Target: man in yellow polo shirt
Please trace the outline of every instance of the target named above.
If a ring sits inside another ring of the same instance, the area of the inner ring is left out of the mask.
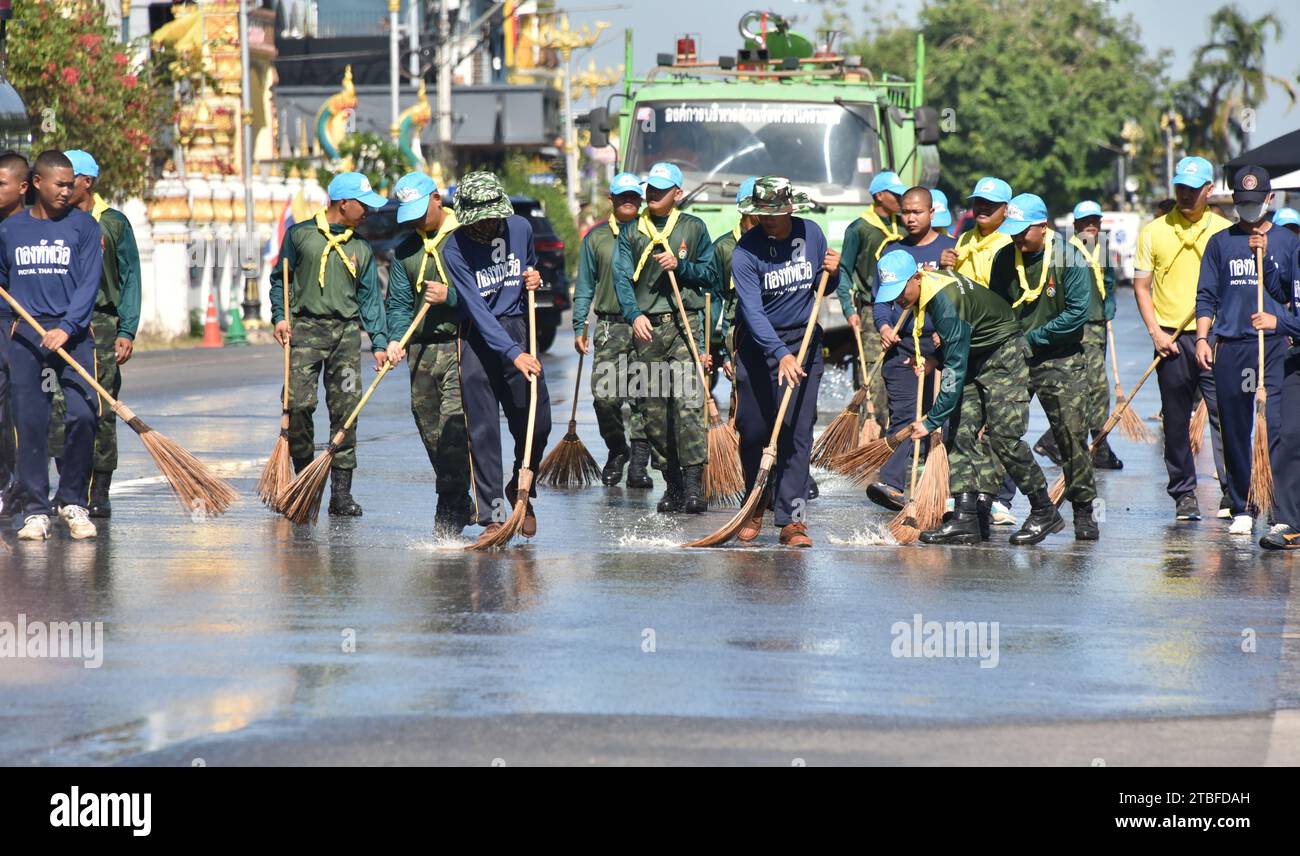
[[[1184,157],[1177,165],[1174,179],[1176,204],[1172,211],[1144,227],[1139,234],[1134,287],[1138,308],[1158,355],[1164,358],[1156,369],[1163,409],[1164,457],[1169,476],[1168,493],[1175,500],[1177,520],[1200,520],[1200,509],[1195,495],[1196,469],[1190,446],[1189,423],[1199,389],[1207,404],[1220,483],[1226,485],[1219,434],[1219,420],[1213,372],[1202,370],[1196,362],[1196,329],[1194,311],[1202,255],[1211,236],[1231,225],[1227,220],[1206,208],[1214,179],[1211,163],[1200,157]],[[1185,319],[1190,322],[1177,329]]]

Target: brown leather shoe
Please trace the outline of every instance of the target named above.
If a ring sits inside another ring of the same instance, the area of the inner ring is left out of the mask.
[[[492,522],[485,527],[479,537],[482,538],[488,537],[496,534],[503,526],[503,524],[496,522]]]
[[[523,537],[527,538],[531,538],[535,536],[537,532],[537,519],[533,508],[530,501],[526,505],[525,514],[520,531]]]
[[[783,527],[780,534],[780,543],[785,546],[804,548],[809,548],[813,546],[813,542],[807,534],[807,529],[805,523],[791,523]]]
[[[739,541],[748,543],[754,540],[760,533],[762,526],[762,514],[759,513],[745,523],[739,531],[737,537]]]

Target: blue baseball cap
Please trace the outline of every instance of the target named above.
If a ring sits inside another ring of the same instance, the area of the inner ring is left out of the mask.
[[[948,201],[945,193],[938,189],[934,189],[930,191],[932,198],[932,217],[931,224],[932,228],[944,229],[951,226],[953,221],[948,205]]]
[[[869,193],[873,196],[879,192],[888,191],[900,196],[906,193],[907,189],[895,172],[889,171],[884,171],[877,174],[872,180],[869,186]]]
[[[888,252],[877,262],[877,272],[878,284],[875,297],[875,303],[888,303],[896,299],[903,291],[907,283],[918,271],[916,260],[910,253],[900,249]]]
[[[330,182],[327,189],[328,196],[331,202],[354,199],[374,209],[382,208],[388,200],[373,191],[368,179],[364,174],[357,172],[345,172],[337,175]]]
[[[1078,203],[1073,209],[1072,216],[1075,221],[1081,220],[1090,217],[1099,217],[1103,214],[1100,206],[1097,202],[1090,200],[1086,200]]]
[[[609,197],[615,197],[627,192],[634,192],[643,199],[645,194],[643,184],[639,176],[632,173],[625,172],[615,175],[610,184]]]
[[[92,155],[82,150],[68,150],[63,153],[72,163],[74,176],[83,175],[95,178],[99,177],[99,167]]]
[[[1293,225],[1300,225],[1300,212],[1293,208],[1280,208],[1276,213],[1272,222],[1276,225],[1280,226]]]
[[[1045,202],[1038,196],[1033,194],[1025,193],[1014,197],[1008,202],[1006,212],[1006,219],[997,231],[1009,235],[1017,235],[1034,225],[1049,221]]]
[[[651,166],[645,182],[656,189],[665,190],[676,187],[681,188],[683,181],[681,170],[676,165],[666,162],[658,162]]]
[[[427,173],[413,172],[401,177],[394,186],[393,194],[399,203],[396,218],[400,224],[421,219],[426,215],[430,196],[438,191],[438,185]]]
[[[757,178],[751,176],[742,182],[736,194],[736,204],[739,206],[743,201],[751,196],[753,192]]]
[[[1009,184],[1003,180],[992,176],[985,176],[978,180],[968,199],[982,199],[996,203],[1007,203],[1011,201],[1013,193]]]
[[[1213,181],[1214,173],[1213,168],[1209,161],[1204,158],[1195,156],[1189,156],[1181,159],[1176,165],[1173,183],[1199,189],[1206,184]]]

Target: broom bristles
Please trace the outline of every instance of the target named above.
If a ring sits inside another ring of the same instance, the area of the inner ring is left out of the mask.
[[[874,417],[874,415],[869,414],[862,422],[861,426],[857,439],[857,445],[862,446],[868,443],[878,440],[882,437],[882,431],[879,423]]]
[[[577,435],[575,421],[570,421],[568,431],[557,445],[542,461],[538,470],[538,478],[549,486],[558,488],[585,487],[599,479],[601,471],[598,464]]]
[[[277,441],[257,483],[258,496],[265,506],[273,507],[276,499],[293,477],[291,459],[287,437],[282,433]]]
[[[745,481],[739,453],[738,432],[719,419],[712,422],[707,433],[707,458],[703,475],[703,488],[707,500],[725,504],[738,503],[744,496]]]
[[[950,470],[948,453],[940,435],[937,431],[933,437],[923,472],[916,491],[915,501],[917,508],[916,520],[923,530],[934,528],[941,522],[949,494],[949,484]]]
[[[520,531],[525,516],[527,504],[527,491],[523,491],[524,495],[517,500],[510,516],[496,532],[489,533],[485,531],[476,542],[465,548],[469,550],[479,550],[506,545]]]
[[[858,443],[860,429],[858,409],[851,404],[838,414],[822,433],[813,445],[810,462],[815,466],[826,467],[831,459],[852,450]]]
[[[858,484],[865,484],[889,459],[910,434],[911,428],[910,424],[894,435],[873,440],[831,460],[829,469],[846,477]]]
[[[754,517],[764,497],[771,466],[769,457],[766,453],[753,487],[738,511],[723,527],[706,537],[684,544],[685,547],[708,547],[719,546],[733,539],[748,521]]]
[[[1049,489],[1049,498],[1053,504],[1059,505],[1064,497],[1066,486],[1065,476],[1061,473],[1051,485]]]
[[[1261,394],[1256,396],[1255,407],[1254,434],[1252,444],[1250,486],[1248,492],[1248,504],[1253,505],[1259,515],[1267,515],[1272,511],[1274,488],[1271,467],[1266,409],[1266,395],[1261,388]]]
[[[1116,410],[1122,410],[1118,426],[1122,435],[1132,442],[1149,444],[1154,442],[1155,438],[1127,399],[1121,387],[1116,385]]]
[[[1203,397],[1191,418],[1189,429],[1190,448],[1193,456],[1197,456],[1203,446],[1205,433],[1208,423],[1208,408],[1206,402]]]
[[[316,458],[291,481],[278,497],[274,505],[274,509],[297,525],[305,524],[316,525],[324,490],[332,466],[333,452],[328,450]]]
[[[915,542],[923,528],[918,519],[917,502],[909,501],[904,507],[889,523],[887,527],[892,537],[900,544],[909,544]]]
[[[225,512],[237,499],[236,491],[224,480],[218,477],[203,463],[178,444],[145,425],[145,430],[139,432],[140,439],[185,511],[195,518],[215,516]]]

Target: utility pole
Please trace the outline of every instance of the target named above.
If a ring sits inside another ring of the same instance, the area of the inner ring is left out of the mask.
[[[239,0],[239,20],[241,63],[241,138],[244,204],[244,239],[239,241],[241,266],[244,279],[243,319],[251,324],[257,322],[260,317],[260,298],[258,294],[258,262],[254,228],[254,199],[252,185],[253,178],[251,72],[248,7],[250,0]]]
[[[400,43],[401,33],[400,16],[401,0],[389,0],[390,62],[391,114],[390,130],[391,138],[396,142],[399,132],[398,126],[400,110]]]
[[[437,129],[439,156],[444,181],[454,173],[454,161],[452,145],[452,100],[451,95],[452,61],[452,42],[447,5],[447,0],[438,0],[437,30],[438,34],[436,95]]]

